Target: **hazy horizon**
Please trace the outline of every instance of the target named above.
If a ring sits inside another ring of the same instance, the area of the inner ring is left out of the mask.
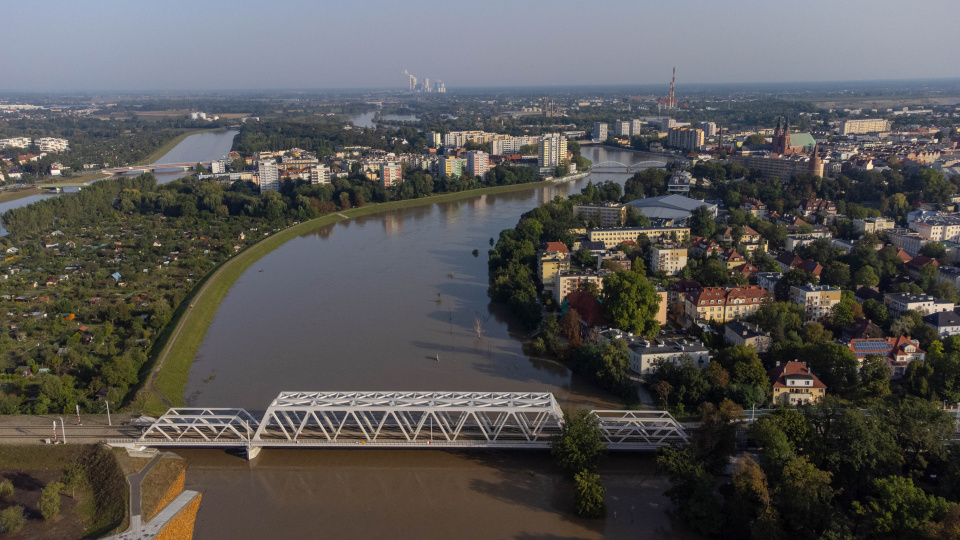
[[[449,90],[460,88],[666,86],[676,66],[678,93],[684,85],[778,84],[960,79],[960,62],[948,51],[960,48],[960,37],[952,27],[955,3],[949,0],[922,0],[910,5],[910,17],[899,17],[905,6],[893,0],[810,1],[801,5],[754,0],[720,3],[704,0],[652,4],[614,0],[589,4],[567,0],[423,6],[417,3],[370,0],[364,3],[291,1],[271,10],[248,0],[189,3],[182,0],[147,4],[111,1],[81,3],[53,0],[40,4],[17,4],[7,7],[7,57],[11,59],[0,92],[116,92],[388,90],[406,88],[405,68],[420,79],[443,80]],[[918,55],[917,39],[930,42]]]

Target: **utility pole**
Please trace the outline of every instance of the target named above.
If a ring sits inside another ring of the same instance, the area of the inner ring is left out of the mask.
[[[108,418],[108,425],[112,427],[112,423],[110,415],[109,405],[109,401],[105,399],[104,400],[106,406],[106,410]]]
[[[61,425],[61,427],[63,435],[63,443],[66,444],[65,427],[65,423],[62,417],[59,417]]]
[[[53,427],[54,438],[53,440],[55,445],[57,443],[58,439],[56,428],[57,423],[55,419],[53,422]]]

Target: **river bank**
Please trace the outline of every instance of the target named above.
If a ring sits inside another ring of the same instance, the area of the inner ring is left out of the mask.
[[[407,200],[367,205],[324,216],[293,226],[271,235],[244,250],[203,278],[177,309],[165,332],[157,341],[154,366],[143,387],[132,406],[152,414],[163,414],[170,406],[184,406],[184,394],[194,358],[223,300],[239,277],[254,263],[292,239],[322,227],[341,221],[396,210],[413,208],[489,195],[535,189],[555,184],[549,181],[490,187]]]
[[[37,187],[28,188],[16,190],[7,190],[0,193],[0,203],[3,203],[35,195],[39,195],[43,192]]]

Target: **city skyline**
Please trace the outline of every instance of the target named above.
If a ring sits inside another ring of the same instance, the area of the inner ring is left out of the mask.
[[[748,0],[722,5],[699,0],[667,4],[612,2],[587,6],[567,1],[551,3],[548,11],[542,2],[444,6],[444,10],[426,9],[413,3],[370,0],[361,8],[345,2],[289,2],[281,9],[265,13],[248,1],[147,4],[46,2],[42,20],[34,6],[15,5],[6,9],[11,21],[22,21],[8,29],[10,60],[0,91],[118,91],[406,88],[406,69],[421,79],[442,80],[450,90],[468,87],[623,85],[668,85],[672,68],[676,66],[678,94],[685,84],[705,84],[942,79],[960,78],[960,64],[947,52],[960,46],[960,39],[950,27],[951,18],[936,16],[953,8],[948,0],[928,0],[911,7],[914,16],[897,18],[901,5],[891,0],[874,2],[852,1],[837,5],[821,0],[797,4]],[[937,47],[916,55],[916,36],[936,36]]]

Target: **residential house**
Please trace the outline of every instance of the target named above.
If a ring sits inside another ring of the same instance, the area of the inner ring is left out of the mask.
[[[757,272],[755,275],[757,285],[766,290],[771,295],[773,295],[776,284],[784,275],[780,272]]]
[[[891,378],[896,379],[901,378],[905,373],[907,366],[914,360],[924,360],[926,352],[919,348],[919,341],[906,336],[895,337],[860,339],[853,339],[848,346],[861,363],[869,355],[877,355],[882,357],[891,369]]]
[[[653,342],[636,340],[628,343],[629,353],[630,370],[641,375],[651,374],[656,368],[659,362],[666,362],[679,363],[681,358],[686,355],[692,359],[695,365],[702,369],[708,365],[712,357],[709,349],[698,342],[690,340],[668,341],[661,340]]]
[[[819,213],[830,214],[837,215],[837,206],[831,201],[818,198],[801,200],[799,207],[800,211],[805,218],[817,215]]]
[[[742,206],[744,210],[745,210],[755,217],[762,218],[767,214],[767,206],[762,201],[752,198],[744,202]]]
[[[718,244],[704,237],[696,237],[691,240],[691,244],[689,251],[691,255],[706,258],[714,255],[718,255],[723,250]]]
[[[741,321],[733,321],[726,324],[724,331],[724,338],[726,342],[732,345],[745,345],[753,347],[760,353],[764,353],[768,351],[772,343],[772,340],[769,333],[764,332],[757,326],[753,324]]]
[[[953,311],[944,311],[930,314],[923,317],[924,323],[934,328],[937,332],[941,339],[954,335],[960,335],[960,317]]]
[[[773,388],[772,395],[774,404],[793,406],[817,402],[825,396],[826,387],[809,369],[805,363],[793,361],[778,365],[769,372]]]
[[[915,279],[919,279],[922,271],[924,267],[931,265],[936,268],[938,268],[939,264],[937,260],[926,256],[919,255],[914,257],[908,262],[905,262],[904,269],[909,276]]]
[[[922,315],[949,311],[953,311],[955,307],[954,303],[938,299],[929,295],[909,293],[887,293],[884,298],[884,302],[891,317],[896,318],[900,317],[905,311],[914,311]]]
[[[746,259],[735,250],[733,249],[729,249],[720,254],[720,259],[725,265],[728,271],[730,271],[737,267],[746,263]]]

